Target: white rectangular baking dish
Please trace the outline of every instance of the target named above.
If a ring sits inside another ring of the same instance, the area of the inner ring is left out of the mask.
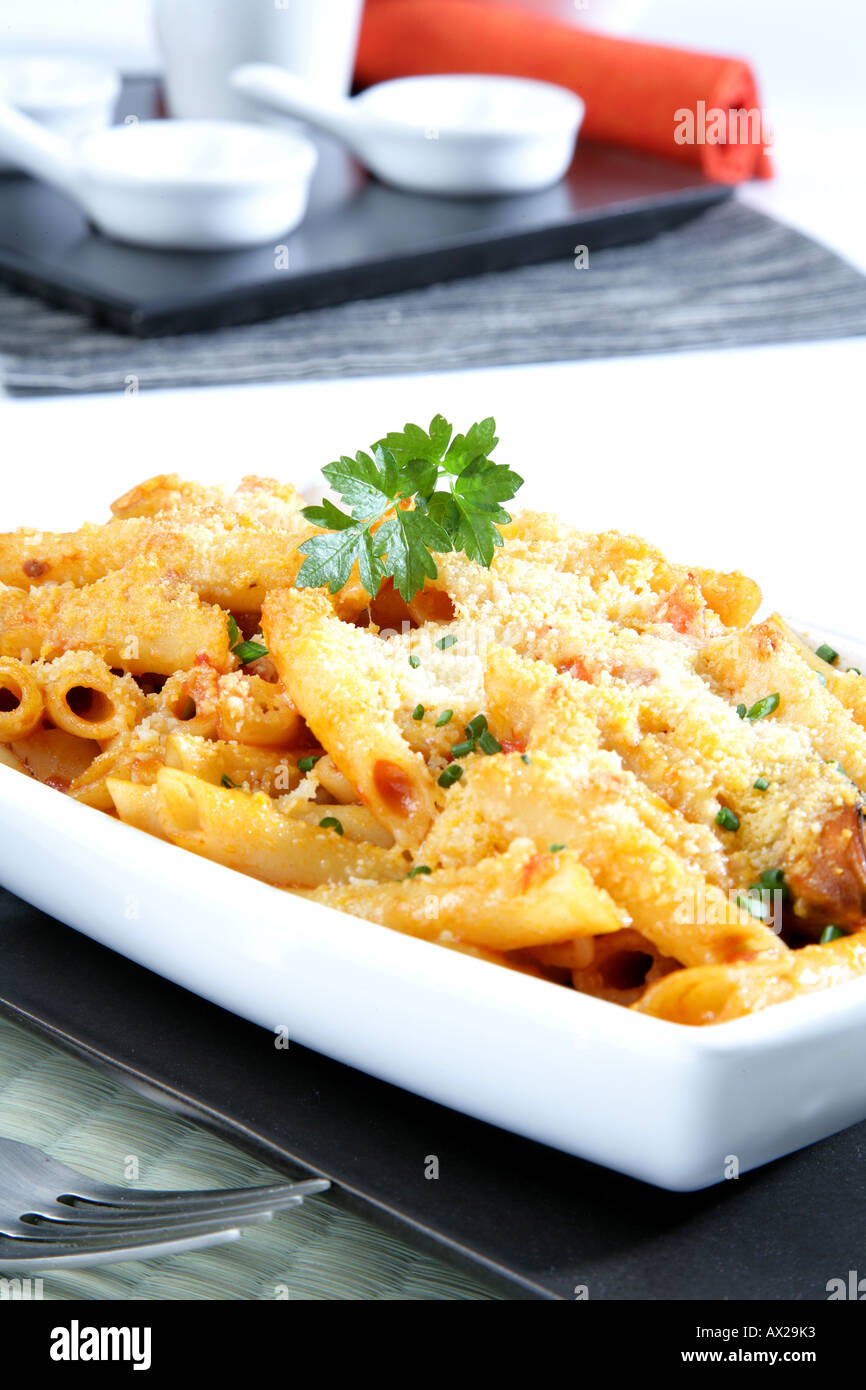
[[[712,1028],[696,1029],[660,1021],[309,903],[146,835],[0,765],[0,880],[6,887],[67,924],[141,964],[269,1030],[286,1028],[290,1039],[461,1111],[657,1185],[678,1190],[698,1189],[760,1165],[866,1117],[866,979]]]

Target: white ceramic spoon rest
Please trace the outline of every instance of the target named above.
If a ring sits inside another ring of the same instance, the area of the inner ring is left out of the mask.
[[[585,105],[574,93],[552,84],[519,78],[466,74],[413,77],[382,83],[347,101],[322,97],[310,83],[270,64],[248,64],[233,72],[231,82],[236,93],[307,122],[341,139],[375,175],[384,181],[412,191],[463,196],[492,196],[528,192],[556,183],[569,168]]]

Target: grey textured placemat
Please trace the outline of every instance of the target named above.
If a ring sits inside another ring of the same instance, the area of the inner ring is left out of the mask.
[[[589,253],[587,269],[577,269],[571,258],[215,332],[140,340],[96,327],[83,316],[0,289],[0,384],[10,393],[71,393],[124,390],[132,377],[141,389],[411,372],[834,338],[866,334],[866,278],[824,247],[732,198],[674,231],[636,245]]]

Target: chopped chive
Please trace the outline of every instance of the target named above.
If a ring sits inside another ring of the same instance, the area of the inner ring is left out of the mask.
[[[716,815],[716,823],[719,827],[729,831],[737,831],[740,826],[740,821],[737,815],[728,808],[723,806]]]
[[[422,720],[424,718],[425,710],[425,705],[418,703],[412,713],[413,720],[418,721]]]
[[[448,634],[437,641],[436,645],[439,650],[445,651],[457,643],[457,637],[453,634]]]
[[[411,654],[408,659],[410,667],[416,669],[421,665],[420,659],[417,655]]]
[[[485,730],[478,740],[478,746],[483,753],[490,755],[502,752],[502,746],[489,730]]]
[[[778,867],[762,871],[760,879],[759,887],[773,891],[781,891],[784,897],[790,897],[788,890],[783,869]]]
[[[487,730],[487,720],[484,714],[479,713],[472,719],[466,727],[466,735],[474,741],[480,738],[481,734]]]
[[[450,764],[443,770],[438,779],[438,784],[445,788],[449,788],[462,777],[464,769],[460,764],[455,762]]]
[[[764,718],[771,714],[779,707],[781,696],[777,693],[773,693],[755,702],[747,712],[745,717],[751,722],[755,722]]]
[[[412,878],[419,875],[428,875],[432,873],[431,867],[422,864],[412,868],[407,875],[407,878]]]
[[[449,723],[453,716],[453,710],[449,709],[445,709],[440,713],[435,722],[435,728],[443,727]]]
[[[232,648],[232,652],[238,659],[243,666],[264,656],[268,655],[268,648],[262,644],[252,641],[246,641],[240,643]]]
[[[341,822],[335,817],[329,816],[322,819],[319,823],[320,827],[327,829],[333,828],[338,835],[343,835],[344,831]]]
[[[848,673],[854,673],[861,676],[862,673],[860,669],[853,666],[848,668]]]
[[[746,897],[738,895],[736,899],[737,905],[744,908],[753,916],[765,920],[769,919],[770,911],[769,906],[763,901],[763,897],[753,896],[751,888]]]
[[[238,785],[230,779],[227,774],[222,774],[221,779],[221,785],[225,788],[234,788]]]
[[[837,761],[835,764],[835,766],[842,775],[847,777],[848,775],[845,769],[842,764]]]
[[[816,655],[821,659],[831,665],[835,664],[839,658],[839,653],[826,643],[822,643],[816,650]]]
[[[552,843],[549,847],[550,853],[557,853],[565,850],[566,848],[565,843]]]
[[[828,683],[827,678],[823,672],[815,672],[816,676],[818,680],[822,685],[826,687]]]
[[[531,765],[531,758],[526,752],[521,755],[521,761],[527,765]]]
[[[736,708],[736,711],[740,719],[745,719],[747,711],[747,706],[743,703],[739,703]]]
[[[760,777],[753,783],[754,789],[761,791],[766,791],[769,787],[769,782],[765,777]]]
[[[228,615],[227,624],[229,640],[229,644],[231,648],[238,644],[240,637],[240,632],[236,621],[232,615]]]
[[[475,745],[474,740],[467,739],[452,746],[451,750],[453,757],[458,758],[464,757],[475,750]]]
[[[300,758],[297,764],[298,770],[304,773],[310,772],[323,755],[311,755]]]
[[[836,939],[843,937],[845,934],[840,928],[834,925],[828,925],[822,932],[819,940],[820,944],[826,944]]]

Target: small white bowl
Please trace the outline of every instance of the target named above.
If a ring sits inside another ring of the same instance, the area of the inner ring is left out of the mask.
[[[235,91],[244,97],[306,121],[343,141],[380,180],[411,191],[439,195],[486,197],[530,192],[559,182],[569,168],[585,108],[581,98],[568,89],[540,81],[483,74],[450,74],[402,78],[376,85],[352,100],[336,101],[323,96],[314,85],[271,64],[248,64],[236,70],[230,80]]]
[[[410,190],[465,196],[493,196],[527,192],[553,185],[565,175],[570,164],[585,109],[582,99],[572,92],[554,84],[522,78],[476,74],[447,74],[396,79],[368,88],[353,103],[365,117],[381,118],[382,124],[371,143],[369,162],[380,177]]]
[[[69,142],[75,142],[110,125],[120,90],[120,76],[113,69],[92,61],[51,57],[21,55],[0,58],[0,100],[4,100]],[[0,158],[0,173],[10,172],[19,166]]]

